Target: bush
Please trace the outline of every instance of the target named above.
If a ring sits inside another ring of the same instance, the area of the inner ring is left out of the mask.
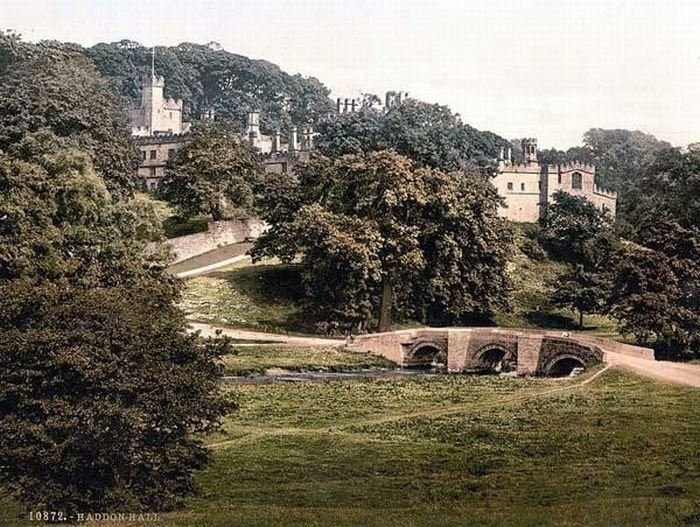
[[[543,261],[547,259],[547,255],[543,248],[539,244],[538,242],[531,239],[524,239],[520,246],[520,251],[531,259],[539,262]]]

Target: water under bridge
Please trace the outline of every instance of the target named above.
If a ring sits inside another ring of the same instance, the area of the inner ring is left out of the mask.
[[[351,351],[378,354],[404,367],[426,367],[443,366],[451,373],[468,372],[497,372],[511,370],[520,375],[563,376],[570,374],[576,367],[584,367],[603,362],[614,362],[614,356],[624,355],[654,361],[654,350],[601,338],[558,331],[548,331],[494,328],[422,328],[356,336],[347,340],[346,348]]]

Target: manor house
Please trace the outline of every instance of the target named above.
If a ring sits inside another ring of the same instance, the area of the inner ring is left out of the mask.
[[[140,106],[129,111],[129,121],[132,138],[140,153],[140,160],[137,172],[138,181],[147,191],[156,191],[164,177],[168,161],[172,159],[179,148],[191,141],[190,123],[183,122],[183,100],[164,97],[164,78],[153,73],[144,80]],[[308,159],[310,151],[313,147],[314,133],[312,126],[292,127],[286,141],[282,141],[282,133],[278,130],[271,135],[262,135],[260,128],[260,113],[252,110],[247,117],[247,126],[239,139],[260,154],[262,164],[266,171],[276,173],[288,173],[298,161]],[[209,119],[213,119],[213,111],[206,114]]]
[[[607,211],[614,217],[616,213],[617,193],[599,188],[595,183],[595,166],[582,163],[573,163],[553,165],[539,163],[537,157],[537,140],[533,138],[522,139],[522,149],[525,159],[523,163],[513,163],[510,147],[506,153],[502,147],[498,162],[498,172],[493,182],[499,193],[506,201],[506,207],[502,207],[498,212],[504,217],[515,222],[536,222],[546,211],[547,205],[552,202],[552,195],[560,190],[573,195],[586,198],[601,210]]]

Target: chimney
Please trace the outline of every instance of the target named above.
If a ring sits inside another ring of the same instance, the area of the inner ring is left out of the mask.
[[[501,146],[499,150],[499,155],[498,159],[499,161],[503,161],[504,159],[504,154],[505,150],[503,146]]]
[[[279,129],[277,129],[272,136],[271,153],[276,153],[280,152],[281,142],[281,133]]]
[[[257,133],[259,132],[259,112],[255,111],[248,112],[248,130]]]
[[[291,152],[295,152],[299,150],[298,137],[298,130],[297,126],[293,126],[291,130],[290,138],[289,142],[288,149]]]
[[[357,101],[354,97],[351,101],[351,109],[352,113],[355,113],[356,111],[356,107]]]
[[[313,133],[313,127],[309,125],[307,128],[308,136],[308,149],[311,150],[314,148],[314,144],[313,138],[314,140]]]
[[[512,149],[510,146],[507,148],[507,152],[505,161],[510,164],[511,162],[512,164]]]
[[[336,102],[337,106],[337,112],[338,114],[342,113],[342,99],[339,97],[338,97]]]

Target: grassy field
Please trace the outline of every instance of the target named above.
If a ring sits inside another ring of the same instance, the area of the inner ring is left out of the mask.
[[[267,371],[279,369],[296,372],[311,371],[327,371],[331,372],[394,368],[395,364],[379,356],[368,354],[361,354],[345,351],[335,348],[325,348],[321,347],[309,348],[290,346],[263,345],[249,346],[235,346],[237,353],[223,357],[222,361],[226,375],[248,375],[263,374]]]
[[[237,399],[240,408],[226,419],[220,432],[203,438],[213,452],[211,466],[198,476],[201,494],[188,500],[181,511],[164,514],[150,525],[179,526],[504,526],[645,526],[700,525],[700,390],[659,383],[616,370],[595,370],[573,379],[558,380],[477,376],[445,376],[421,378],[243,385],[225,388]],[[0,501],[0,525],[22,525],[16,504]]]
[[[261,385],[232,388],[241,406],[226,422],[222,432],[208,439],[214,450],[214,464],[200,477],[203,495],[187,503],[187,512],[164,515],[164,524],[213,526],[350,525],[404,526],[467,525],[583,525],[700,525],[700,391],[650,381],[610,369],[584,386],[581,378],[561,381],[483,377],[466,377]]]

